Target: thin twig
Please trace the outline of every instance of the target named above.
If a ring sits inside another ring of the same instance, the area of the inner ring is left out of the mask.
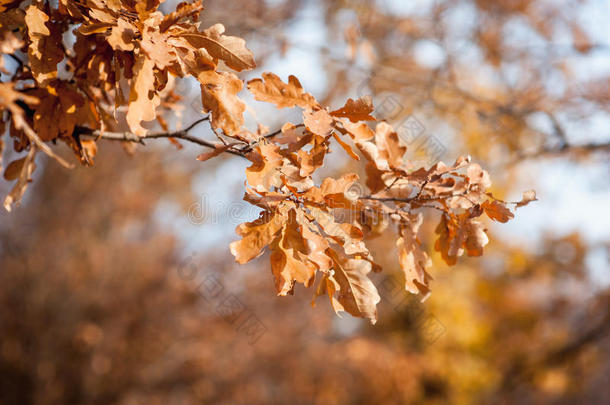
[[[15,55],[13,54],[5,54],[12,58],[17,64],[18,62],[19,68],[23,68],[24,66],[24,64],[22,60]]]
[[[196,126],[201,123],[205,121],[209,121],[210,120],[210,116],[208,115],[204,117],[198,120],[197,120],[183,130],[184,132],[188,132],[191,130]]]
[[[241,149],[240,148],[240,152],[244,153],[244,154],[250,151],[256,146],[259,144],[262,139],[269,139],[274,137],[278,135],[282,132],[281,128],[277,130],[267,134],[261,137],[262,138]],[[302,123],[294,126],[294,128],[299,128],[304,127],[306,126]]]
[[[449,198],[460,197],[466,198],[472,205],[477,205],[472,201],[463,193],[462,193],[445,196],[420,196],[419,194],[415,196],[407,198],[387,197],[379,197],[369,196],[359,197],[359,199],[364,200],[370,200],[384,202],[397,202],[410,203],[416,201],[435,201]]]
[[[564,154],[577,153],[581,152],[584,153],[597,153],[595,152],[605,153],[610,152],[610,142],[604,142],[602,143],[597,143],[575,144],[565,143],[558,146],[560,147],[545,147],[533,152],[527,152],[517,153],[515,157],[506,163],[506,166],[513,166],[524,160],[530,160],[548,157],[559,156]]]
[[[98,130],[91,130],[87,128],[79,127],[76,130],[78,135],[87,136],[103,139],[118,141],[136,142],[137,143],[144,144],[144,140],[148,139],[171,138],[180,139],[206,147],[215,149],[223,145],[204,140],[191,135],[187,133],[200,123],[209,120],[209,115],[194,122],[184,129],[172,132],[168,131],[153,133],[149,133],[143,136],[139,136],[128,131],[126,132],[102,132]],[[232,149],[227,149],[226,152],[237,156],[245,157],[244,153],[240,151]]]
[[[274,137],[278,135],[282,132],[282,130],[281,128],[271,133],[264,135],[264,138],[267,139]],[[295,125],[294,128],[300,128],[306,126],[302,123]]]

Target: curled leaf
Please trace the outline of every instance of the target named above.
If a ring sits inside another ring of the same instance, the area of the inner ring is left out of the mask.
[[[506,223],[515,216],[505,205],[498,201],[494,200],[489,200],[482,203],[481,207],[490,219],[495,220],[499,222]]]
[[[366,260],[350,257],[340,254],[330,248],[327,252],[329,257],[333,259],[333,274],[328,277],[331,281],[328,291],[329,295],[336,299],[334,307],[336,312],[345,311],[354,316],[368,318],[373,325],[377,320],[377,312],[376,305],[381,299],[375,286],[368,276],[371,271],[372,267],[371,263]]]
[[[523,191],[522,199],[516,205],[516,207],[522,207],[527,205],[531,202],[536,201],[538,201],[535,190],[529,190],[524,192]]]
[[[330,113],[332,116],[348,118],[353,124],[361,121],[375,121],[374,117],[370,115],[374,109],[372,102],[372,98],[369,96],[364,96],[364,97],[354,100],[350,98],[343,107]]]

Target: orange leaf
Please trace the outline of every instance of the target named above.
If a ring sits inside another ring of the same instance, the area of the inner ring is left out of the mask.
[[[333,137],[346,152],[349,156],[358,161],[360,160],[360,156],[356,154],[349,145],[342,140],[336,133],[333,133]]]
[[[273,103],[279,108],[290,108],[296,106],[310,110],[318,107],[318,103],[312,95],[304,91],[298,79],[290,74],[288,83],[284,83],[278,76],[272,73],[267,72],[262,75],[263,79],[253,79],[248,82],[248,89],[254,95],[256,100]]]
[[[350,98],[343,107],[330,113],[332,115],[338,117],[343,117],[348,118],[351,122],[356,123],[360,121],[375,121],[374,117],[370,115],[374,109],[370,95],[354,100]]]
[[[482,203],[481,207],[490,219],[495,220],[499,222],[505,223],[514,218],[514,214],[506,207],[501,203],[497,201],[493,200],[489,200]]]
[[[214,149],[215,150],[198,155],[197,160],[202,161],[206,161],[221,154],[231,148],[231,147],[236,144],[229,144],[225,145],[216,145]]]

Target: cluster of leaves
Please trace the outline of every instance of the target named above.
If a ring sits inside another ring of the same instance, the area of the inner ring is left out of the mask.
[[[412,167],[405,159],[406,148],[390,125],[381,121],[372,129],[367,122],[374,121],[372,105],[369,98],[349,99],[342,108],[332,111],[321,106],[311,94],[305,92],[296,78],[291,76],[286,84],[273,74],[265,73],[262,79],[251,80],[247,86],[257,100],[273,103],[279,108],[302,107],[303,124],[286,123],[279,132],[260,139],[252,149],[240,149],[253,164],[245,170],[249,186],[243,199],[263,209],[258,220],[240,225],[236,230],[243,238],[231,244],[231,250],[238,262],[245,263],[260,255],[267,245],[271,250],[271,266],[278,295],[292,294],[296,282],[310,286],[317,282],[314,297],[327,293],[336,312],[346,311],[355,316],[376,320],[376,305],[380,298],[368,274],[382,269],[375,262],[364,241],[380,234],[390,225],[395,225],[399,261],[406,278],[405,288],[410,292],[428,295],[431,278],[426,269],[430,261],[417,236],[423,219],[420,208],[431,208],[442,212],[435,248],[449,265],[453,265],[464,252],[471,256],[480,256],[488,240],[483,223],[477,219],[484,213],[493,220],[506,223],[514,214],[488,191],[491,183],[488,173],[467,156],[458,158],[454,164],[448,166],[440,162],[428,169]],[[347,173],[338,178],[327,177],[317,186],[312,175],[323,165],[332,139],[355,161],[365,160],[366,188],[358,183],[359,177],[354,173]],[[535,199],[534,192],[526,192],[517,206],[522,206]],[[213,152],[199,157],[204,161],[212,156]]]
[[[141,122],[157,119],[161,126],[167,126],[158,109],[171,111],[180,97],[171,91],[174,77],[194,77],[201,83],[203,108],[214,113],[212,125],[230,134],[238,130],[243,122],[244,104],[235,97],[243,85],[234,73],[216,70],[221,59],[229,69],[239,71],[255,67],[254,58],[242,39],[224,35],[224,28],[220,23],[204,30],[199,30],[198,16],[203,7],[201,1],[179,4],[174,12],[164,16],[158,9],[160,1],[113,1],[99,0],[77,1],[61,0],[53,7],[54,2],[38,1],[26,6],[23,1],[3,1],[1,6],[0,33],[3,54],[11,55],[20,62],[9,83],[3,83],[0,89],[0,110],[9,112],[10,117],[3,113],[2,128],[10,122],[10,132],[16,152],[34,145],[43,148],[42,143],[59,140],[69,145],[83,164],[91,164],[97,148],[94,140],[80,140],[80,134],[115,128],[119,122],[117,115],[126,110],[124,119],[133,135],[144,136],[147,132]],[[19,163],[20,181],[4,204],[7,209],[21,197],[34,166],[33,159],[36,148],[31,148],[31,158]],[[19,52],[27,53],[27,64],[15,55]]]
[[[245,103],[237,96],[245,85],[234,72],[255,68],[254,58],[242,39],[225,35],[221,23],[200,31],[197,17],[203,8],[200,1],[179,4],[175,12],[165,15],[158,9],[160,1],[102,0],[75,1],[61,0],[56,4],[40,0],[24,7],[21,1],[3,2],[0,31],[3,54],[12,55],[27,51],[28,63],[20,62],[10,81],[0,86],[0,107],[17,151],[29,149],[28,156],[8,165],[4,177],[18,181],[5,202],[6,209],[20,199],[35,167],[34,158],[38,148],[68,166],[44,143],[59,140],[69,145],[83,164],[91,164],[97,148],[94,139],[80,139],[91,134],[102,140],[107,132],[124,124],[131,132],[123,141],[141,140],[151,135],[141,122],[156,120],[167,131],[162,112],[175,110],[180,97],[171,90],[175,78],[192,77],[200,82],[202,106],[221,144],[198,142],[214,149],[197,157],[203,161],[227,152],[247,158],[253,164],[246,169],[247,189],[244,200],[263,209],[259,219],[236,228],[242,239],[231,244],[231,251],[239,263],[247,263],[270,247],[272,270],[278,295],[293,294],[295,284],[316,285],[314,296],[329,295],[333,309],[375,321],[379,295],[368,274],[380,270],[365,242],[392,225],[396,230],[396,244],[408,291],[428,295],[431,278],[426,270],[430,261],[418,238],[423,207],[442,211],[435,248],[450,266],[464,253],[479,257],[488,241],[481,215],[503,223],[514,216],[505,203],[489,193],[490,175],[468,157],[459,157],[452,166],[438,163],[430,168],[416,167],[405,159],[406,148],[390,125],[381,121],[371,128],[373,107],[370,98],[351,99],[336,111],[323,106],[292,75],[286,83],[270,72],[246,84],[255,99],[273,104],[278,108],[302,108],[303,123],[287,123],[278,131],[269,133],[262,124],[254,133],[244,126]],[[323,166],[333,140],[354,160],[365,162],[366,178],[364,188],[355,172],[324,180],[317,186],[313,175]],[[516,207],[536,199],[534,192],[527,192]],[[73,45],[66,45],[66,33],[73,34]]]

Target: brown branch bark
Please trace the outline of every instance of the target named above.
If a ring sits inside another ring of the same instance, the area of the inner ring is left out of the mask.
[[[75,131],[75,136],[85,136],[115,141],[134,142],[145,145],[144,141],[148,139],[171,138],[183,140],[213,149],[223,146],[223,144],[215,143],[198,138],[189,134],[189,132],[200,123],[205,121],[209,121],[210,117],[207,116],[194,122],[184,129],[176,131],[167,131],[152,133],[142,136],[138,136],[128,131],[124,132],[112,132],[96,130],[92,130],[84,127],[77,127]],[[246,158],[246,154],[251,151],[254,145],[250,144],[240,149],[228,149],[223,152]],[[263,136],[264,139],[269,139],[281,134],[281,129],[279,129]],[[305,127],[302,123],[295,126],[298,127]]]
[[[209,115],[194,122],[184,129],[176,131],[169,131],[150,133],[144,136],[138,136],[128,131],[124,132],[102,132],[99,130],[92,130],[88,128],[78,127],[75,132],[79,136],[86,136],[93,137],[97,139],[103,139],[115,141],[134,142],[145,145],[144,140],[151,139],[170,138],[179,139],[209,148],[215,149],[224,145],[215,143],[190,135],[189,132],[199,124],[209,120]],[[245,158],[245,151],[232,149],[228,149],[224,152]]]
[[[548,157],[559,156],[572,153],[594,153],[598,152],[602,153],[606,153],[610,152],[610,142],[605,142],[601,143],[574,144],[566,143],[562,144],[557,147],[551,147],[545,148],[529,153],[520,153],[511,161],[507,165],[511,166],[516,164],[523,160],[528,160]]]

